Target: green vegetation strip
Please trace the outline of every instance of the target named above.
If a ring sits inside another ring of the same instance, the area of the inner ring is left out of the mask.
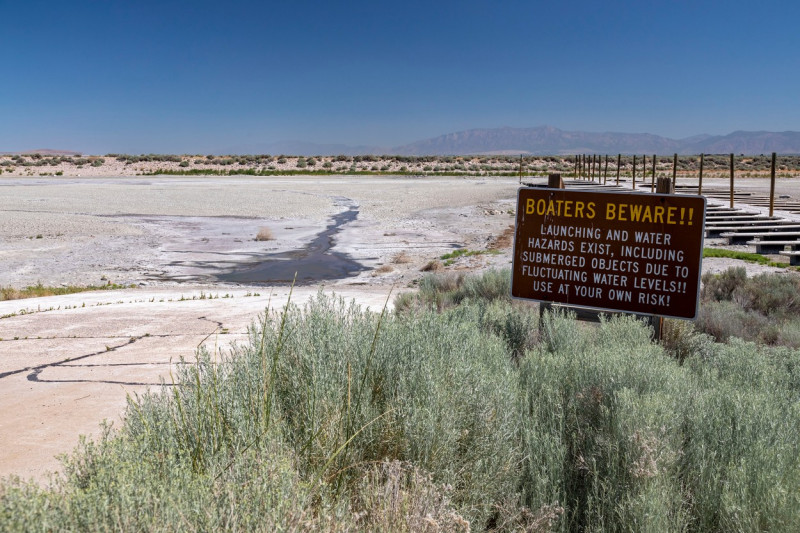
[[[134,288],[136,285],[124,285],[112,284],[96,286],[75,286],[53,287],[43,286],[40,282],[36,285],[32,286],[28,286],[22,289],[17,289],[10,287],[0,287],[0,301],[13,300],[48,296],[72,294],[82,292]]]
[[[785,263],[772,261],[767,257],[760,254],[716,248],[703,248],[703,257],[711,257],[736,259],[760,264],[770,266],[782,268],[794,268]]]
[[[406,175],[411,176],[427,175],[432,176],[448,176],[459,177],[477,175],[499,177],[519,177],[519,172],[487,171],[463,171],[459,172],[453,171],[421,171],[417,172],[407,171],[327,170],[306,169],[302,170],[264,170],[246,169],[228,170],[206,169],[172,170],[167,169],[140,173],[146,176],[170,175],[179,176],[234,176],[238,175],[259,176],[295,176],[318,175],[333,175],[402,176]],[[546,176],[546,173],[524,173],[522,177]]]
[[[440,259],[445,260],[444,265],[447,266],[451,265],[455,259],[462,257],[468,257],[480,255],[496,255],[500,253],[500,251],[492,249],[493,250],[470,250],[466,248],[461,248],[445,254],[440,257]]]

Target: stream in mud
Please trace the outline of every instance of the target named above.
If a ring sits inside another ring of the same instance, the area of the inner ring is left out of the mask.
[[[356,220],[359,212],[358,207],[348,198],[338,197],[334,200],[338,206],[348,206],[345,210],[333,216],[330,224],[307,245],[301,249],[271,254],[259,262],[248,267],[240,268],[215,276],[221,281],[249,284],[268,283],[292,283],[303,284],[326,280],[342,279],[369,269],[345,254],[332,251],[335,235],[347,224]]]

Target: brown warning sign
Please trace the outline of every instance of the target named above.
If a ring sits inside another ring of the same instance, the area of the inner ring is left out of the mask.
[[[518,198],[512,277],[512,297],[601,309],[688,319],[697,318],[706,206],[705,198],[700,196],[574,191],[562,189],[520,188]]]

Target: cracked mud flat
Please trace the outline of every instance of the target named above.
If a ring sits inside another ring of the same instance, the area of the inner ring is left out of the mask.
[[[182,357],[192,363],[196,347],[203,346],[218,359],[230,353],[230,345],[247,343],[247,328],[268,307],[279,309],[287,302],[288,287],[219,291],[214,287],[199,288],[195,286],[185,290],[153,289],[110,291],[4,302],[0,302],[0,314],[18,313],[0,321],[3,338],[0,344],[0,476],[14,474],[44,479],[47,472],[59,468],[54,455],[70,451],[77,443],[79,434],[98,435],[103,418],[118,425],[128,396],[158,387],[162,381],[170,384]],[[386,299],[385,294],[345,289],[337,293],[379,310]],[[292,303],[301,304],[317,292],[315,287],[294,288]]]
[[[98,436],[102,419],[119,426],[127,397],[171,381],[182,356],[191,362],[198,345],[223,358],[234,344],[247,342],[247,328],[268,305],[279,310],[288,298],[289,287],[274,280],[286,280],[296,267],[300,286],[295,287],[292,302],[302,304],[321,287],[380,311],[389,296],[408,288],[425,264],[456,247],[482,249],[512,224],[516,179],[351,177],[231,178],[170,178],[0,179],[0,286],[122,284],[138,288],[0,302],[0,387],[0,476],[15,474],[43,481],[60,466],[54,455],[71,451],[82,434]],[[450,268],[467,270],[509,264],[511,253],[467,258]],[[268,241],[254,240],[261,227],[269,228],[275,239]]]

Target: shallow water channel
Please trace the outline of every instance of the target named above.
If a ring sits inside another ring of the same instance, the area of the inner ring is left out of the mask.
[[[341,279],[369,269],[345,254],[332,251],[335,235],[347,224],[356,220],[359,212],[358,206],[353,204],[349,198],[336,198],[336,205],[347,205],[348,208],[333,216],[331,223],[308,244],[301,249],[271,254],[259,262],[252,265],[217,275],[218,279],[222,281],[248,284],[253,283],[291,283],[294,279],[299,284],[311,283],[319,281]]]

